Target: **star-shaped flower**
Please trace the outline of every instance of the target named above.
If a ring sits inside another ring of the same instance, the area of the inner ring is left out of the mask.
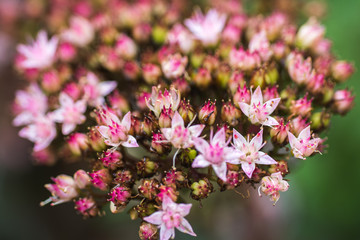
[[[297,138],[290,132],[289,131],[287,132],[289,140],[290,145],[293,153],[296,158],[299,158],[304,160],[314,152],[317,151],[318,144],[320,143],[321,139],[319,138],[315,138],[311,139],[311,136],[310,125],[308,126],[302,130]]]
[[[252,124],[256,124],[259,123],[266,126],[272,126],[280,124],[276,121],[276,119],[268,115],[270,115],[275,110],[279,103],[281,99],[282,98],[277,98],[271,99],[264,103],[263,102],[263,98],[262,94],[261,89],[262,88],[258,87],[257,88],[253,94],[252,93],[250,105],[244,102],[239,102],[239,104],[240,108],[245,115],[249,118]]]
[[[193,168],[202,168],[207,167],[211,165],[215,172],[218,177],[225,182],[227,180],[226,176],[227,172],[227,163],[236,164],[240,164],[239,159],[242,154],[240,151],[238,151],[232,147],[228,147],[231,137],[227,142],[226,139],[225,128],[221,128],[213,137],[211,131],[210,144],[205,140],[201,138],[196,138],[194,141],[195,148],[201,153],[193,160],[195,161],[191,164]]]
[[[266,164],[264,165],[278,164],[275,160],[265,153],[259,150],[264,146],[263,139],[263,130],[260,130],[253,139],[249,142],[249,138],[247,141],[236,129],[233,129],[233,140],[235,148],[239,150],[242,153],[240,157],[240,162],[243,170],[248,177],[251,178],[252,174],[255,169],[255,164]]]
[[[186,233],[193,236],[196,236],[190,224],[184,217],[189,214],[192,204],[178,204],[172,201],[170,197],[164,196],[161,210],[156,212],[149,216],[144,218],[144,220],[152,224],[158,225],[160,229],[160,240],[167,240],[175,237],[175,228],[182,232]]]
[[[261,184],[258,189],[259,195],[260,197],[261,195],[260,190],[268,196],[270,197],[270,200],[274,202],[274,206],[280,197],[280,195],[279,191],[280,191],[284,192],[288,190],[289,186],[288,182],[284,180],[283,179],[280,171],[275,173],[271,174],[271,176],[266,176],[262,178],[261,183]]]

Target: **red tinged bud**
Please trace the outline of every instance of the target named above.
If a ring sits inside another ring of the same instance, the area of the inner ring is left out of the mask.
[[[204,123],[209,125],[213,125],[215,122],[217,113],[216,102],[213,102],[209,100],[209,101],[202,106],[199,112],[199,119],[201,123]]]

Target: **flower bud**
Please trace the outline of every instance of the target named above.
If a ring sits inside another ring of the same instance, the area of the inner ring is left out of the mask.
[[[71,152],[74,156],[81,156],[82,152],[88,149],[88,138],[85,134],[79,133],[74,133],[70,135],[67,141],[69,148]]]
[[[176,188],[176,183],[183,182],[185,179],[181,171],[176,171],[175,169],[171,169],[165,173],[165,177],[162,180],[162,181],[166,186],[170,186],[174,188]]]
[[[114,184],[118,184],[122,186],[132,187],[131,186],[133,185],[134,181],[133,177],[130,171],[128,170],[121,170],[117,172],[116,172],[114,180]]]
[[[352,109],[354,100],[355,98],[349,90],[339,90],[335,92],[333,99],[334,100],[333,107],[336,112],[342,115],[346,114],[348,111]]]
[[[127,78],[131,80],[135,80],[140,74],[140,68],[138,64],[134,61],[129,61],[125,62],[123,69],[122,69],[125,76]]]
[[[157,200],[161,202],[163,202],[165,196],[170,197],[172,201],[176,202],[179,194],[179,192],[175,189],[169,186],[165,186],[163,185],[159,187],[159,192],[157,196]]]
[[[318,74],[324,74],[325,76],[329,76],[331,72],[331,67],[333,60],[334,59],[330,56],[321,56],[317,58],[316,59],[314,63],[314,68]]]
[[[79,213],[84,217],[86,218],[89,217],[94,217],[98,215],[99,211],[97,207],[96,202],[91,198],[80,198],[76,201],[75,202],[75,210]]]
[[[199,68],[196,74],[194,71],[192,79],[195,84],[200,88],[207,88],[211,82],[211,75],[208,69],[204,68]]]
[[[316,94],[321,93],[325,84],[325,76],[322,74],[316,74],[313,70],[312,76],[311,74],[310,79],[306,87],[307,87],[307,90],[311,92],[311,93],[315,95]]]
[[[273,127],[270,131],[270,135],[272,139],[272,142],[275,143],[282,145],[285,141],[287,138],[287,133],[290,129],[289,123],[285,124],[284,119],[282,118],[278,121],[279,123],[279,125]]]
[[[204,59],[202,65],[204,66],[202,67],[206,69],[211,73],[212,73],[219,68],[219,59],[217,57],[209,55],[206,55]]]
[[[190,87],[188,81],[184,78],[186,77],[180,77],[178,78],[174,81],[172,82],[171,87],[172,88],[176,89],[182,94],[188,93],[190,91]]]
[[[58,55],[61,60],[65,62],[68,62],[74,59],[77,53],[77,51],[75,47],[70,43],[66,42],[64,42],[60,44],[58,48]]]
[[[166,139],[162,133],[154,133],[153,136],[151,145],[151,149],[161,155],[170,153],[172,146]]]
[[[197,155],[197,151],[194,149],[183,149],[185,150],[181,151],[179,159],[181,159],[181,162],[182,166],[186,167],[190,167],[194,159],[195,159]]]
[[[184,124],[188,124],[195,116],[195,112],[191,105],[189,101],[183,100],[180,103],[179,107],[178,112],[183,119],[184,120]]]
[[[83,189],[92,182],[90,182],[91,179],[87,173],[83,170],[79,169],[81,170],[76,171],[74,175],[74,180],[76,184],[80,189]]]
[[[243,181],[244,177],[241,177],[240,173],[237,171],[228,170],[227,175],[227,180],[228,181],[224,182],[220,179],[218,179],[218,182],[220,182],[221,190],[222,191],[229,189],[233,189],[237,187]]]
[[[118,55],[122,58],[127,59],[132,59],[136,56],[137,52],[137,47],[134,41],[129,37],[125,34],[120,34],[117,39],[115,45],[115,50]]]
[[[192,189],[191,196],[193,199],[198,200],[204,199],[208,197],[211,192],[213,192],[213,186],[210,181],[206,178],[203,178],[205,179],[202,179],[197,182],[191,183],[193,184],[189,187]]]
[[[111,108],[115,110],[119,110],[123,113],[126,113],[131,110],[130,109],[129,104],[125,97],[122,95],[116,90],[112,93],[112,94],[108,96],[108,99],[110,103]]]
[[[133,36],[135,41],[138,42],[145,42],[149,40],[152,30],[151,25],[147,23],[142,23],[135,26],[132,31],[132,36]]]
[[[171,79],[177,78],[183,75],[185,71],[185,68],[187,64],[188,60],[186,56],[183,57],[178,53],[173,55],[168,55],[161,63],[162,70],[166,78]]]
[[[167,109],[164,107],[161,112],[159,118],[159,124],[160,128],[170,128],[171,126],[171,124],[173,113],[172,109],[170,108]]]
[[[89,132],[89,141],[90,145],[94,151],[95,150],[96,152],[100,152],[106,148],[106,144],[105,144],[103,139],[99,132],[94,128],[91,128]]]
[[[151,135],[154,130],[156,126],[156,125],[151,117],[152,116],[147,116],[145,115],[144,119],[141,125],[141,128],[142,132],[149,136],[151,136]]]
[[[156,211],[158,210],[155,207],[154,203],[145,201],[144,201],[138,205],[134,207],[135,212],[130,212],[132,219],[136,219],[138,217],[142,218],[150,215]],[[137,212],[137,217],[136,215]]]
[[[167,34],[167,29],[164,27],[157,25],[153,27],[152,32],[152,38],[155,43],[159,45],[163,44],[165,42]]]
[[[305,24],[300,27],[298,32],[296,36],[296,45],[302,49],[306,49],[310,47],[313,47],[316,43],[322,39],[325,33],[325,29],[324,26],[320,25],[316,19],[314,18],[310,18]]]
[[[349,78],[350,78],[354,71],[354,68],[352,64],[345,61],[335,61],[331,66],[332,75],[335,80],[339,82],[344,82]]]
[[[67,94],[69,96],[75,101],[78,100],[81,94],[81,91],[79,86],[74,82],[71,82],[67,84],[64,87],[63,92]]]
[[[312,114],[310,119],[311,123],[311,129],[313,130],[320,131],[329,127],[330,123],[330,121],[331,115],[328,113],[323,111],[321,112],[317,112]]]
[[[153,85],[157,84],[158,82],[158,80],[162,73],[160,67],[154,64],[144,64],[142,68],[143,77],[146,83]]]
[[[41,85],[44,90],[49,93],[54,93],[60,90],[61,86],[61,81],[57,72],[53,70],[52,70],[43,74],[43,79],[42,77]]]
[[[89,174],[92,179],[91,180],[92,184],[97,188],[98,188],[103,191],[107,190],[108,186],[112,179],[107,169],[100,169],[102,170],[94,171],[94,172]]]
[[[120,152],[116,151],[107,150],[100,159],[104,166],[112,170],[114,170],[119,167],[123,166],[124,163],[122,161],[122,155]]]
[[[289,172],[288,168],[288,164],[287,161],[281,160],[275,165],[275,164],[270,167],[268,171],[270,172],[268,173],[272,173],[281,172],[282,176],[284,176],[288,174]]]
[[[142,161],[137,162],[136,166],[137,172],[137,174],[144,177],[148,177],[154,175],[159,166],[158,163],[151,161],[149,158],[145,157],[144,157]]]
[[[113,45],[116,40],[116,39],[119,34],[115,27],[106,27],[102,29],[101,28],[100,37],[101,41],[106,44],[109,45]],[[121,56],[120,53],[119,56]]]
[[[155,179],[145,179],[144,181],[143,179],[138,189],[139,194],[146,198],[150,200],[155,199],[155,198],[157,195],[159,186],[160,186],[159,182]]]
[[[230,102],[224,103],[221,109],[221,119],[229,124],[229,125],[234,127],[235,126],[238,124],[238,119],[239,119],[241,115],[241,111],[238,109],[229,101]]]
[[[238,50],[234,48],[230,51],[229,58],[229,62],[231,67],[237,69],[239,69],[243,71],[249,72],[256,68],[260,66],[261,60],[260,56],[257,52],[253,52],[251,53],[248,51],[246,51],[241,48]]]
[[[119,186],[114,188],[113,188],[109,194],[110,198],[107,200],[113,202],[116,207],[123,206],[127,205],[128,202],[130,197],[131,197],[130,189],[129,189],[126,187]]]
[[[236,93],[234,94],[233,101],[236,107],[239,107],[239,102],[243,102],[249,104],[251,99],[251,95],[250,91],[246,88],[246,85],[242,86],[244,87],[238,86]]]
[[[142,110],[144,110],[148,108],[146,104],[146,99],[150,99],[151,98],[151,94],[147,92],[140,92],[142,93],[138,94],[137,99],[137,106]]]
[[[246,82],[244,78],[244,74],[242,72],[238,71],[233,71],[233,72],[229,80],[228,85],[229,88],[231,92],[232,93],[234,94],[237,90],[240,85],[241,89],[245,84],[246,86]]]
[[[250,83],[250,85],[255,87],[256,89],[259,85],[260,88],[264,88],[266,81],[265,83],[266,74],[265,70],[261,68],[261,69],[256,70],[252,76]]]
[[[144,222],[140,225],[139,232],[139,238],[142,240],[157,240],[158,238],[158,229],[155,225],[145,222]]]
[[[279,61],[283,58],[284,58],[287,51],[287,48],[284,42],[279,41],[279,42],[274,43],[272,46],[272,50],[274,54],[274,57]]]
[[[205,54],[203,52],[199,51],[200,52],[196,52],[191,55],[190,62],[193,68],[198,69],[200,67],[204,60],[205,56]]]
[[[225,64],[221,64],[216,73],[216,81],[219,86],[223,88],[226,88],[228,84],[229,80],[231,76],[230,68],[229,66]]]
[[[290,130],[290,132],[294,133],[294,135],[298,136],[302,130],[306,128],[309,124],[307,124],[307,120],[303,118],[300,116],[297,117],[291,120],[290,125],[291,132]]]
[[[49,148],[46,148],[38,151],[33,151],[31,155],[34,160],[34,163],[38,165],[44,165],[49,166],[54,165],[57,159],[54,154]]]
[[[312,99],[308,100],[307,98],[307,94],[302,98],[292,102],[292,104],[290,108],[291,114],[296,116],[299,115],[305,117],[309,117],[311,113],[312,108],[311,105]]]
[[[271,99],[278,98],[279,96],[279,94],[277,90],[277,86],[273,86],[275,87],[267,87],[263,92],[263,101],[265,102]]]
[[[216,119],[217,111],[216,105],[216,101],[214,102],[208,100],[208,102],[204,104],[201,108],[199,112],[199,119],[201,123],[204,123],[208,125],[213,125]]]
[[[295,101],[296,97],[296,89],[290,87],[290,86],[285,89],[283,89],[280,93],[281,100],[284,104],[286,108],[290,108],[291,105],[294,99]]]

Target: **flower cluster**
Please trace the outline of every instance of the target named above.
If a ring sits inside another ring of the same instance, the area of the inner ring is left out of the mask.
[[[192,204],[179,203],[186,199],[179,195],[186,192],[196,201],[209,197],[218,184],[221,191],[234,189],[242,185],[256,186],[275,203],[280,199],[280,192],[288,191],[289,185],[284,177],[289,173],[288,162],[301,160],[323,151],[325,138],[322,132],[329,128],[331,117],[336,114],[344,115],[352,108],[354,97],[350,90],[337,90],[337,85],[347,80],[354,71],[353,65],[332,55],[330,41],[325,38],[325,28],[313,17],[298,28],[285,13],[275,12],[269,15],[246,15],[237,1],[213,1],[213,8],[204,12],[198,7],[191,16],[185,15],[186,1],[167,1],[163,0],[129,1],[116,0],[100,1],[76,1],[54,1],[44,8],[48,30],[41,30],[33,41],[19,45],[14,67],[29,83],[28,87],[17,92],[13,106],[14,126],[23,126],[18,135],[34,143],[34,155],[40,163],[53,163],[53,158],[77,161],[86,160],[89,164],[87,171],[78,170],[73,177],[63,174],[53,179],[54,183],[44,185],[53,195],[41,205],[73,201],[77,212],[86,218],[98,216],[107,205],[114,214],[120,212],[128,206],[131,219],[142,218],[139,234],[140,239],[156,239],[167,240],[175,236],[175,228],[182,232],[196,236],[185,216],[189,215]]]

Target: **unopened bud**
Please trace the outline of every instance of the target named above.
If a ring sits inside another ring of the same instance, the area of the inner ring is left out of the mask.
[[[106,148],[106,144],[105,144],[103,139],[99,132],[95,128],[91,128],[89,132],[89,141],[90,145],[94,151],[95,150],[96,152],[100,152]]]
[[[159,118],[159,124],[160,128],[170,128],[172,120],[173,112],[171,108],[168,108],[168,109],[164,107],[161,112]]]
[[[333,99],[334,100],[333,107],[337,113],[341,114],[342,115],[346,114],[349,110],[351,110],[354,104],[354,102],[353,104],[355,98],[349,90],[339,90],[335,92]]]
[[[211,82],[211,75],[208,69],[204,68],[199,68],[196,74],[194,71],[192,79],[195,84],[199,87],[201,88],[205,88],[208,87]]]
[[[208,197],[211,192],[213,192],[213,186],[210,181],[206,178],[202,179],[197,182],[194,182],[191,186],[192,191],[191,193],[191,197],[196,200],[200,200]]]
[[[213,125],[215,122],[217,113],[216,102],[217,101],[213,102],[209,100],[208,101],[208,102],[204,104],[201,108],[199,112],[199,119],[201,123],[204,123],[209,125]]]
[[[158,82],[158,80],[162,73],[160,67],[154,64],[144,64],[142,68],[143,77],[146,83],[153,85],[157,84]]]
[[[170,153],[172,146],[169,142],[168,143],[165,137],[164,137],[162,133],[154,133],[151,145],[151,149],[161,155]]]
[[[226,122],[231,126],[236,126],[238,123],[238,119],[240,118],[241,114],[240,110],[238,109],[229,101],[230,102],[224,103],[221,109],[221,119]]]
[[[146,222],[143,222],[140,227],[139,230],[139,238],[142,240],[157,240],[158,238],[158,230],[157,226],[154,225]]]
[[[233,101],[236,107],[239,107],[239,103],[242,102],[249,104],[250,103],[251,95],[250,91],[246,88],[246,85],[242,86],[244,87],[238,86],[236,93],[234,94]]]
[[[92,179],[91,180],[92,184],[96,187],[103,191],[107,190],[108,186],[112,179],[107,169],[100,169],[102,170],[94,171],[94,172],[89,174]]]
[[[120,153],[121,152],[108,150],[109,151],[106,151],[100,159],[104,166],[110,169],[114,170],[119,167],[123,166],[124,163],[122,161],[122,154]]]
[[[289,172],[288,167],[288,163],[286,161],[282,160],[280,160],[277,164],[271,165],[271,167],[269,169],[269,173],[271,173],[282,172],[280,173],[284,176],[288,174]]]
[[[147,179],[143,180],[138,188],[138,190],[139,194],[146,198],[150,200],[155,199],[156,195],[157,195],[159,186],[160,186],[159,182],[155,179]]]
[[[81,170],[76,171],[74,175],[74,180],[76,184],[80,189],[83,189],[92,182],[90,182],[91,179],[89,175],[83,170],[79,169]]]
[[[50,93],[54,93],[60,90],[61,86],[61,80],[58,74],[55,70],[51,70],[51,71],[44,73],[43,76],[41,83],[42,88],[47,92]]]
[[[270,131],[270,135],[272,139],[272,142],[275,143],[282,145],[285,141],[287,138],[287,133],[290,129],[289,123],[285,124],[284,119],[282,118],[278,121],[279,123],[279,125],[273,127]]]
[[[231,75],[230,80],[229,78],[228,86],[231,92],[234,93],[237,91],[238,87],[242,88],[245,84],[246,86],[246,82],[244,78],[244,74],[242,72],[238,71],[234,71]]]
[[[216,81],[219,86],[223,88],[226,88],[230,79],[231,75],[230,68],[228,65],[224,64],[222,64],[218,69],[218,71],[216,73]]]
[[[81,156],[82,152],[88,149],[88,138],[85,134],[79,133],[75,133],[71,135],[70,135],[67,141],[69,148],[71,152],[74,156]]]
[[[330,123],[330,120],[331,116],[329,113],[322,111],[324,112],[317,112],[312,114],[310,119],[311,123],[311,129],[314,130],[320,131],[329,127]]]
[[[178,112],[183,119],[184,120],[184,124],[188,124],[195,116],[195,112],[191,105],[189,101],[183,100],[180,103],[178,110]]]
[[[354,71],[354,68],[352,64],[348,62],[344,61],[337,61],[333,63],[331,67],[332,75],[335,80],[339,82],[344,82],[349,78],[350,78]]]
[[[129,189],[126,187],[119,186],[114,188],[113,188],[109,194],[110,198],[107,200],[113,202],[116,207],[123,206],[127,205],[131,196],[130,189]]]
[[[154,175],[159,166],[156,162],[151,161],[149,158],[145,157],[144,157],[142,161],[137,162],[136,166],[137,170],[137,174],[141,176],[146,177]]]
[[[131,186],[133,185],[134,181],[133,177],[130,171],[128,170],[121,170],[117,172],[116,172],[114,180],[114,184],[118,184],[122,186],[132,187]]]

